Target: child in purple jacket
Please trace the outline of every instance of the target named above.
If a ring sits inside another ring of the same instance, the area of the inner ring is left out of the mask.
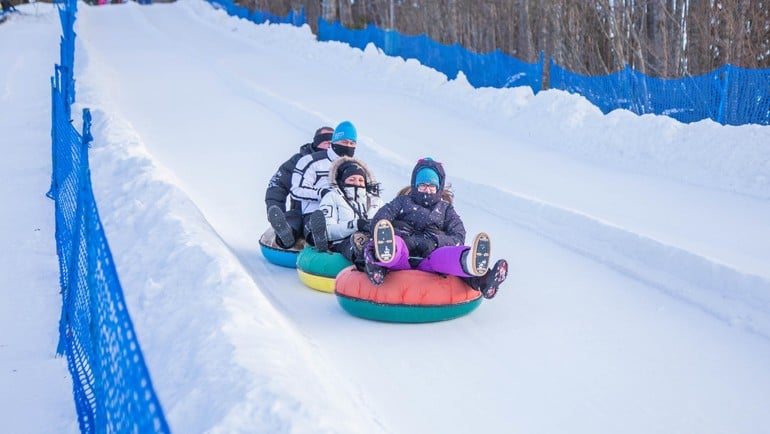
[[[452,205],[453,194],[445,184],[445,174],[442,164],[429,158],[418,160],[412,172],[410,187],[404,188],[396,198],[382,207],[373,218],[372,232],[374,239],[367,248],[365,269],[370,281],[375,285],[382,285],[389,270],[415,269],[428,272],[453,275],[463,278],[470,286],[481,292],[486,299],[494,297],[500,285],[507,276],[508,264],[504,259],[498,260],[490,269],[490,240],[487,234],[479,233],[470,247],[465,245],[466,232],[462,221]]]

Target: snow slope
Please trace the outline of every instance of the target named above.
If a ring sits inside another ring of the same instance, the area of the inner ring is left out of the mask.
[[[554,90],[534,95],[528,89],[473,89],[461,78],[453,81],[415,62],[383,56],[371,47],[362,52],[338,43],[317,43],[308,29],[281,25],[259,26],[232,18],[198,0],[159,5],[79,6],[76,70],[78,107],[90,107],[95,116],[92,174],[100,210],[144,354],[171,426],[176,432],[501,432],[646,432],[756,433],[770,422],[765,410],[770,402],[770,224],[770,127],[726,127],[706,121],[685,125],[667,118],[617,111],[605,116],[581,98]],[[346,315],[331,296],[304,288],[293,271],[267,264],[257,250],[258,237],[267,226],[262,198],[269,176],[322,124],[335,125],[346,118],[357,124],[360,140],[358,152],[383,183],[387,200],[406,182],[415,159],[429,155],[444,162],[469,234],[484,230],[493,237],[494,255],[509,259],[512,273],[498,296],[464,318],[444,323],[405,325],[368,322]],[[16,19],[12,28],[29,25]]]

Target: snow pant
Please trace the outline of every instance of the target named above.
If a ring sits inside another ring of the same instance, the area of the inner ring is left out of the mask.
[[[359,270],[363,270],[365,261],[364,248],[370,238],[368,234],[362,231],[358,231],[340,241],[334,241],[330,247],[330,250],[341,254],[348,260],[353,263]]]
[[[300,210],[296,209],[285,211],[283,212],[285,219],[291,230],[293,238],[297,240],[304,237],[303,228],[303,216]],[[276,235],[276,244],[281,247],[286,248],[290,248],[293,246],[285,246]],[[278,231],[274,226],[273,228],[277,233]]]
[[[304,222],[303,216],[300,209],[293,209],[285,212],[284,214],[288,223],[292,230],[295,240],[304,236],[303,230]]]
[[[329,250],[335,252],[342,254],[349,261],[353,262],[352,245],[351,240],[347,237],[341,241],[337,242],[330,245]]]
[[[403,239],[399,236],[394,236],[395,251],[395,255],[392,261],[388,263],[374,262],[376,264],[392,270],[403,270],[414,269],[427,272],[451,275],[462,277],[474,277],[464,271],[462,265],[462,253],[471,249],[467,246],[448,246],[440,247],[436,249],[418,263],[416,267],[411,267],[409,251]]]
[[[313,212],[301,215],[301,221],[302,235],[305,239],[306,243],[314,247],[317,245],[313,236],[313,229],[311,223],[311,217],[314,212],[321,212],[317,210]],[[323,222],[323,226],[318,229],[326,231],[325,220]],[[327,234],[323,233],[323,237],[326,238]],[[294,228],[293,224],[291,228]]]

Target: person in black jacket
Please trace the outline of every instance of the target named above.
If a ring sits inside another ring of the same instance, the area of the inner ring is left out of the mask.
[[[326,125],[316,130],[312,143],[307,143],[301,146],[298,152],[282,164],[270,179],[265,196],[265,201],[268,218],[274,230],[279,231],[272,222],[276,221],[275,214],[279,213],[285,218],[280,220],[289,223],[295,242],[301,238],[303,233],[303,225],[301,205],[299,201],[292,199],[288,200],[292,184],[292,173],[298,160],[306,155],[329,148],[334,129]],[[280,238],[276,236],[276,243],[283,248],[291,248],[291,245],[283,245]],[[271,219],[271,211],[274,215]]]
[[[354,125],[349,121],[342,121],[335,129],[328,149],[315,152],[301,157],[297,162],[292,173],[290,198],[301,203],[302,232],[300,233],[306,243],[320,251],[326,251],[328,247],[328,239],[326,231],[326,221],[323,212],[319,210],[319,204],[324,195],[331,191],[330,182],[328,176],[331,165],[336,160],[344,156],[352,157],[355,152],[357,140],[357,131]],[[279,245],[293,245],[296,241],[296,229],[293,225],[290,227],[283,214],[278,212],[277,207],[271,206],[268,210],[268,219],[275,230]]]

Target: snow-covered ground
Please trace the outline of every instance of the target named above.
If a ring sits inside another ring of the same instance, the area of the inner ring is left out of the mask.
[[[452,81],[412,60],[385,57],[372,47],[362,52],[339,43],[317,43],[309,29],[280,25],[259,26],[230,17],[199,0],[186,0],[171,4],[79,7],[76,55],[77,112],[88,106],[94,114],[92,173],[95,192],[134,324],[160,400],[174,432],[318,432],[459,433],[648,432],[758,433],[770,424],[770,163],[770,126],[724,127],[707,120],[686,126],[668,118],[617,111],[605,116],[580,97],[552,90],[534,96],[529,89],[473,89],[461,78]],[[512,272],[497,297],[465,317],[442,323],[411,325],[369,322],[347,315],[330,295],[304,288],[293,271],[268,264],[259,254],[257,240],[266,227],[263,191],[273,171],[320,127],[348,119],[359,128],[358,154],[384,184],[386,201],[407,183],[413,162],[426,155],[443,161],[469,234],[484,230],[493,238],[493,256],[508,258]],[[59,302],[53,234],[53,204],[43,197],[50,179],[50,76],[58,55],[59,23],[54,9],[40,5],[0,25],[0,120],[4,211],[0,216],[3,246],[0,354],[0,389],[5,391],[0,407],[0,432],[77,431],[64,360],[54,358]]]
[[[64,358],[55,358],[61,307],[58,274],[58,260],[55,249],[53,202],[45,196],[51,184],[51,101],[50,78],[58,58],[58,47],[61,30],[58,17],[50,5],[40,6],[37,11],[33,6],[24,5],[17,8],[28,15],[13,14],[0,27],[0,210],[0,433],[60,433],[77,432],[77,427],[71,380]]]

